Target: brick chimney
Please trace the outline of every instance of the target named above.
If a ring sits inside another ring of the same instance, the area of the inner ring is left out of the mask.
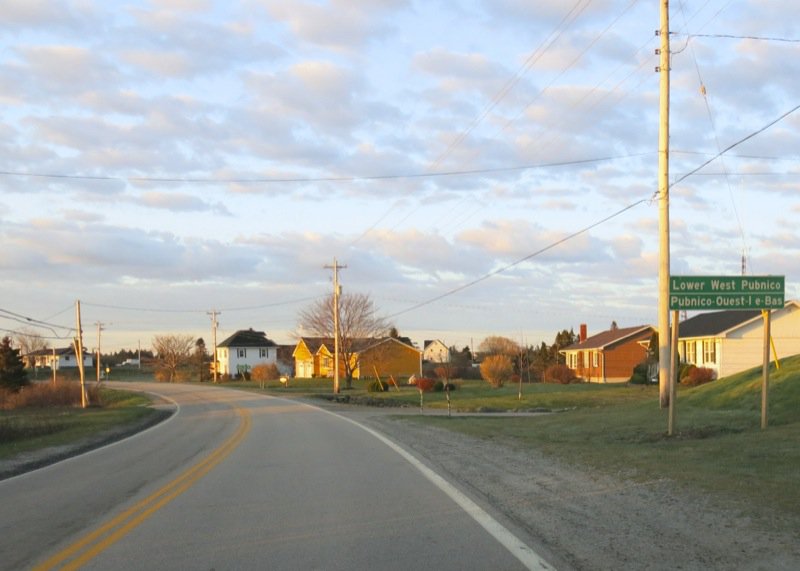
[[[587,324],[581,324],[580,327],[579,342],[584,342],[587,338]]]

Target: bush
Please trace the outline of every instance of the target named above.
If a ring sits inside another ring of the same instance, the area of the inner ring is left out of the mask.
[[[513,377],[513,364],[508,356],[504,355],[490,355],[484,359],[480,366],[480,370],[482,378],[491,384],[495,388],[502,387],[505,382]]]
[[[435,382],[432,378],[421,377],[417,378],[415,384],[418,390],[422,392],[429,392],[433,390],[435,385],[436,380]]]
[[[385,383],[378,379],[375,379],[367,384],[366,387],[367,392],[373,393],[378,392],[384,392],[388,390],[388,383]]]
[[[26,408],[40,408],[74,406],[81,406],[80,386],[79,382],[63,382],[55,385],[48,383],[37,383],[23,388],[16,392],[4,390],[0,390],[0,409],[7,410]],[[100,403],[99,391],[96,385],[92,383],[85,386],[88,399],[91,404],[96,404]]]
[[[681,384],[692,387],[708,383],[715,379],[715,370],[708,368],[695,366],[689,369],[685,377],[680,380]]]
[[[579,382],[573,370],[564,365],[556,364],[557,365],[552,365],[546,369],[543,381],[546,383],[569,384]]]
[[[260,382],[262,383],[279,379],[280,373],[275,363],[267,363],[265,364],[258,364],[253,367],[250,373],[250,377],[252,381]]]
[[[445,386],[444,382],[440,380],[436,380],[433,387],[433,392],[443,392]]]
[[[649,368],[647,362],[643,362],[636,365],[633,370],[632,374],[628,382],[631,384],[648,384],[648,380],[647,375]]]

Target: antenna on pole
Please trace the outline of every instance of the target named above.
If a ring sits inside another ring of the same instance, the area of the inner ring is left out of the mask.
[[[341,293],[341,287],[338,281],[338,270],[348,267],[339,265],[335,256],[332,265],[324,268],[333,270],[333,310],[334,332],[334,393],[340,393],[339,371],[340,367],[339,352],[340,333],[339,329],[339,300]]]

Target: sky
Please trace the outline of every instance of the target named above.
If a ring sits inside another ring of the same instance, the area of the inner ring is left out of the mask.
[[[461,348],[497,334],[528,344],[552,343],[558,331],[587,325],[590,334],[610,328],[658,323],[658,222],[659,2],[655,0],[266,0],[222,1],[0,0],[0,326],[7,335],[32,328],[58,347],[68,345],[76,327],[75,304],[80,300],[85,347],[97,346],[97,323],[102,323],[102,351],[149,347],[155,334],[190,334],[211,341],[211,311],[218,311],[218,340],[251,326],[280,343],[296,342],[299,311],[331,292],[335,258],[343,291],[370,295],[378,312],[418,344],[433,338]],[[679,275],[735,275],[746,274],[786,276],[786,299],[800,298],[800,4],[795,0],[673,0],[670,4],[670,272]]]

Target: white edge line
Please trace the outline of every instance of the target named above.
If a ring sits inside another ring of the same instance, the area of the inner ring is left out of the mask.
[[[399,445],[378,432],[354,420],[317,406],[305,403],[311,407],[351,423],[367,432],[384,443],[405,459],[437,487],[447,495],[524,565],[528,569],[532,571],[554,571],[554,567],[549,564],[532,549],[462,492],[434,471],[421,462]]]

